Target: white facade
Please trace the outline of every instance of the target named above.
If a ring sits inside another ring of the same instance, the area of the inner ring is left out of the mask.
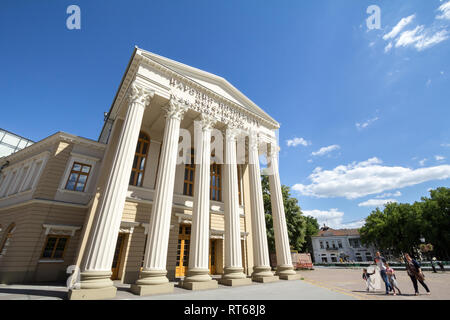
[[[318,236],[313,236],[312,241],[314,257],[314,262],[319,263],[353,262],[364,262],[373,261],[375,254],[375,249],[371,247],[367,248],[362,245],[360,237],[354,229],[349,232],[345,232],[344,230],[336,230],[328,229],[327,231],[321,230]]]

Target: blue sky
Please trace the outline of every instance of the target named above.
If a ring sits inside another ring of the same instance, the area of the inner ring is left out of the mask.
[[[381,0],[259,1],[17,1],[1,0],[0,5],[0,97],[2,101],[0,127],[37,141],[59,130],[97,140],[102,126],[103,112],[108,110],[135,45],[150,51],[224,77],[281,123],[280,136],[280,171],[282,183],[292,187],[302,209],[335,227],[354,226],[379,204],[388,199],[404,202],[412,202],[427,194],[430,187],[449,186],[450,129],[450,1],[428,0]],[[81,9],[81,30],[67,30],[66,25],[66,7],[76,3]],[[369,30],[366,24],[368,5],[377,4],[381,10],[381,28]]]

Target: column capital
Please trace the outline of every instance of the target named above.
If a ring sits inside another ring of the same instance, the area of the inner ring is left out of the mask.
[[[208,130],[212,130],[212,129],[217,122],[217,121],[213,116],[205,114],[201,114],[199,122],[200,122],[202,130],[204,131]]]
[[[130,87],[130,94],[129,92],[130,103],[138,103],[143,105],[146,106],[150,103],[150,100],[154,98],[155,91],[153,90],[148,89],[135,82],[133,82]]]
[[[259,149],[260,141],[261,143],[259,136],[257,132],[253,130],[252,129],[249,133],[249,150],[254,151]]]
[[[188,107],[182,103],[177,101],[175,97],[173,96],[172,95],[167,105],[163,107],[166,113],[166,117],[169,118],[173,119],[182,120],[184,116],[184,113],[187,111]]]
[[[238,128],[234,126],[229,124],[223,131],[224,131],[225,139],[227,141],[235,141],[237,140],[237,136],[241,133],[241,130]]]

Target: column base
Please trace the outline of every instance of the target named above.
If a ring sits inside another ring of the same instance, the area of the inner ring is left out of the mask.
[[[225,279],[223,278],[219,280],[219,282],[220,284],[230,286],[238,286],[249,285],[253,282],[252,281],[250,278],[232,279]]]
[[[71,300],[93,300],[110,299],[115,298],[117,290],[117,288],[113,286],[110,287],[94,289],[70,289],[68,293],[68,299]]]
[[[256,282],[265,283],[274,282],[279,281],[279,276],[266,276],[262,277],[252,277],[252,281]]]
[[[210,281],[193,282],[189,282],[183,281],[183,283],[181,285],[182,288],[195,291],[200,290],[218,289],[218,282],[215,280],[208,280]]]
[[[145,285],[135,284],[131,285],[130,290],[133,293],[137,295],[142,296],[160,294],[173,293],[174,289],[174,284],[172,283],[164,283],[166,284]]]
[[[278,277],[282,280],[299,280],[301,279],[301,275],[300,274],[297,274],[293,275],[281,275]]]
[[[298,280],[301,278],[300,274],[297,274],[292,265],[279,265],[278,267],[277,265],[276,275],[279,276],[280,279],[285,280]]]

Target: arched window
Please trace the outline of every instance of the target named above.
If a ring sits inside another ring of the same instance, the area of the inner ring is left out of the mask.
[[[7,248],[10,244],[11,239],[16,227],[15,223],[12,223],[5,232],[5,235],[2,241],[0,248],[0,256],[4,256],[6,253]]]
[[[141,187],[142,186],[148,154],[150,143],[150,139],[148,135],[143,132],[140,132],[132,168],[129,184],[135,186]]]

